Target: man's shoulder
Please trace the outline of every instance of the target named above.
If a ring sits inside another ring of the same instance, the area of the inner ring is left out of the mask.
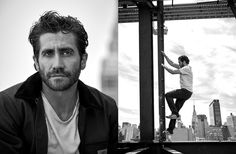
[[[192,72],[192,67],[188,65],[185,66],[179,69],[182,73],[185,72]]]
[[[93,87],[86,85],[89,90],[93,96],[97,97],[98,99],[104,101],[104,102],[115,103],[115,100],[111,97],[97,89]]]
[[[1,120],[3,125],[4,120],[8,120],[12,119],[18,122],[19,122],[22,117],[22,104],[20,100],[15,97],[15,95],[18,90],[22,84],[23,83],[19,83],[0,92],[0,112],[2,117],[0,118],[0,122]]]
[[[186,65],[181,68],[179,69],[191,69],[191,66],[190,65]]]
[[[16,93],[21,86],[23,84],[21,83],[23,82],[19,83],[8,88],[0,92],[0,98],[6,97],[10,98],[14,98]]]

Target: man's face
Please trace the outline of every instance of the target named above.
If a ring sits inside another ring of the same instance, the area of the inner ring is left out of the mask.
[[[184,67],[184,65],[182,61],[178,60],[178,61],[180,68]]]
[[[40,46],[38,61],[35,56],[34,59],[36,68],[39,72],[41,76],[43,82],[51,89],[55,91],[62,91],[66,90],[76,83],[79,77],[81,70],[85,68],[87,58],[87,54],[83,54],[81,58],[78,50],[76,46],[75,37],[72,33],[64,34],[59,32],[57,33],[46,33],[40,36],[39,40]]]

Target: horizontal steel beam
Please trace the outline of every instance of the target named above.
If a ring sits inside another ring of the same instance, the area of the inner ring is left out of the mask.
[[[200,3],[192,4],[170,5],[165,5],[164,8],[164,20],[176,20],[195,19],[218,18],[227,18],[234,17],[234,15],[232,11],[227,2],[228,1],[218,1],[220,2],[213,1],[215,2]],[[123,8],[120,4],[119,6],[119,23],[134,22],[138,22],[138,8],[133,5],[129,6],[131,7]],[[149,8],[151,9],[149,10],[153,12],[153,20],[156,20],[156,8]]]

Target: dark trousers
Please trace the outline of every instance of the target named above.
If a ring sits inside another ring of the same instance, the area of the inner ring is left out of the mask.
[[[165,95],[168,105],[172,113],[173,114],[177,115],[178,118],[179,115],[179,111],[182,107],[185,101],[189,99],[191,96],[192,94],[193,93],[185,89],[176,89],[178,90],[174,90],[167,93]],[[176,119],[171,119],[169,125],[168,129],[167,129],[172,135],[173,133],[173,131],[175,127],[176,121]],[[174,99],[176,99],[175,103],[174,100]]]

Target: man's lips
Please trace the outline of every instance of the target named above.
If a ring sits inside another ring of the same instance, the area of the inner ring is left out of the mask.
[[[51,75],[49,76],[51,77],[68,77],[64,74],[53,74]]]

